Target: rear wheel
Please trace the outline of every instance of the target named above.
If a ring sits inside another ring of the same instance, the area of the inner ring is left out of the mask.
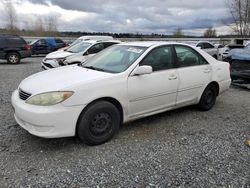
[[[96,145],[104,143],[112,138],[114,134],[118,131],[120,123],[120,114],[118,110],[112,103],[104,101],[101,101],[94,103],[87,108],[80,116],[78,121],[77,130],[77,134],[81,140],[85,143],[89,145]]]
[[[218,59],[217,55],[213,55],[214,58],[217,59]]]
[[[20,61],[21,59],[19,54],[15,52],[10,52],[9,54],[8,52],[6,59],[7,57],[7,62],[11,64],[16,64],[20,63]]]
[[[216,101],[217,93],[218,92],[216,86],[212,84],[208,85],[206,89],[204,91],[202,95],[199,103],[198,106],[201,110],[206,111],[211,109],[214,105]]]

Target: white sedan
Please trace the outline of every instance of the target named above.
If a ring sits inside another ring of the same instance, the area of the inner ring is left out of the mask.
[[[201,41],[197,42],[193,42],[187,43],[192,45],[198,47],[206,52],[210,55],[214,57],[216,59],[218,59],[218,47],[217,47],[209,42],[205,41]]]
[[[190,105],[196,104],[202,110],[209,110],[214,106],[217,96],[228,89],[231,82],[228,63],[218,61],[198,48],[183,44],[162,42],[131,42],[112,46],[87,61],[83,64],[67,66],[38,73],[31,76],[22,81],[17,90],[12,93],[12,104],[15,110],[15,118],[17,123],[32,134],[37,136],[49,138],[75,136],[79,136],[81,140],[90,145],[94,145],[103,143],[109,140],[117,131],[120,124],[162,112]]]

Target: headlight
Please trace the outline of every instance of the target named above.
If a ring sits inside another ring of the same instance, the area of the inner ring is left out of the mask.
[[[64,60],[63,64],[68,65],[69,61],[67,59],[65,60]]]
[[[65,58],[58,58],[60,59],[55,59],[56,62],[61,65],[64,65]]]
[[[26,103],[34,105],[47,106],[54,105],[60,103],[64,101],[73,95],[74,92],[70,91],[62,91],[58,92],[51,92],[43,93],[30,97],[26,102]]]

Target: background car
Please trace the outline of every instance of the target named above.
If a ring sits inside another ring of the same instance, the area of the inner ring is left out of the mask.
[[[199,42],[191,44],[192,45],[196,46],[197,47],[198,47],[206,52],[210,55],[214,57],[216,59],[218,59],[218,47],[215,47],[212,43],[205,41],[199,41]]]
[[[43,39],[39,39],[34,41],[29,45],[31,45],[32,55],[47,54],[57,50],[60,48],[67,46],[67,44],[60,39],[58,38],[45,38]]]
[[[51,138],[73,136],[77,135],[84,142],[90,145],[94,145],[101,144],[111,139],[118,130],[120,124],[166,111],[190,105],[196,105],[203,111],[209,110],[214,106],[217,96],[227,90],[231,83],[229,68],[229,63],[218,61],[203,51],[185,44],[166,42],[134,42],[118,44],[104,50],[91,58],[84,63],[80,64],[38,73],[30,76],[21,82],[17,90],[13,92],[11,101],[14,108],[16,122],[32,134],[42,137]]]
[[[244,83],[250,83],[250,43],[249,43],[242,49],[234,49],[230,51],[228,56],[227,59],[231,66],[231,74],[232,80],[236,80],[241,82]]]
[[[15,64],[19,63],[22,58],[25,58],[31,56],[31,47],[26,42],[23,38],[15,35],[0,35],[0,59],[6,59],[8,63]]]
[[[41,64],[43,69],[49,69],[57,67],[62,66],[73,64],[76,64],[85,61],[89,58],[91,57],[102,50],[112,45],[117,44],[120,42],[117,40],[110,40],[106,41],[100,40],[87,40],[89,41],[85,41],[78,43],[63,51],[58,51],[48,54],[43,60]]]
[[[69,46],[58,49],[60,50],[64,50],[72,46],[84,41],[91,40],[113,40],[115,39],[111,36],[99,35],[85,35],[87,36],[82,36],[73,41]]]

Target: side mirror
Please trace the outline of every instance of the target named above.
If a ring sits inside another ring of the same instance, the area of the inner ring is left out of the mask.
[[[150,74],[154,71],[153,70],[151,66],[140,66],[136,68],[133,74],[134,75],[139,75]]]

